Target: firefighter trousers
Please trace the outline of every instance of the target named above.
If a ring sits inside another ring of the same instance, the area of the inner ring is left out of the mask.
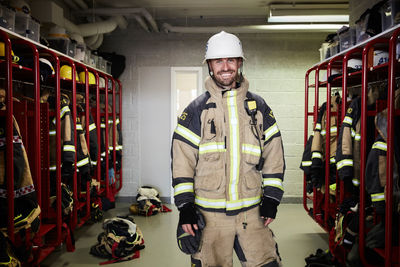
[[[201,211],[205,218],[206,226],[202,234],[202,239],[199,252],[191,256],[192,267],[233,267],[233,251],[234,249],[243,267],[254,267],[258,266],[273,267],[280,267],[280,258],[274,236],[271,230],[263,225],[263,219],[260,218],[259,211],[259,206],[232,216],[228,216],[224,213],[216,212]]]

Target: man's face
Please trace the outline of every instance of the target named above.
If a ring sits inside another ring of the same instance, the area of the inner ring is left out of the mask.
[[[210,67],[212,72],[213,72],[214,76],[217,81],[218,82],[225,87],[229,88],[233,87],[234,84],[238,75],[238,70],[240,67],[242,63],[242,59],[240,58],[221,58],[219,59],[213,59],[209,60]]]

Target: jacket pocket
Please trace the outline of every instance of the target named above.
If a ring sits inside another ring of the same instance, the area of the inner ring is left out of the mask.
[[[245,162],[251,165],[257,165],[259,162],[262,151],[262,147],[264,142],[262,139],[262,126],[261,124],[257,124],[256,126],[252,126],[249,120],[249,123],[246,123],[244,127],[244,140],[242,144],[242,152],[243,158]],[[257,131],[256,129],[257,126]],[[258,138],[257,136],[258,133]],[[261,143],[261,148],[260,146]]]
[[[245,174],[244,177],[245,182],[244,183],[246,188],[244,189],[250,189],[250,190],[259,188],[260,190],[262,187],[262,180],[260,172],[256,171],[252,170],[254,171],[250,171]]]
[[[208,162],[204,161],[196,170],[195,181],[194,179],[195,185],[195,189],[197,190],[212,191],[216,191],[220,189],[224,178],[225,177],[224,172],[224,168],[222,168],[222,164],[219,164],[219,162]]]

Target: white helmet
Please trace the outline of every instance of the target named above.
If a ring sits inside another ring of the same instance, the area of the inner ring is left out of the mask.
[[[223,58],[235,58],[239,57],[245,60],[245,57],[244,57],[241,43],[238,37],[232,34],[222,31],[214,35],[208,40],[206,47],[205,57],[203,63],[210,59]]]
[[[353,69],[356,70],[361,70],[362,68],[362,61],[361,59],[353,58],[351,59],[349,59],[347,63],[348,63],[348,67]]]

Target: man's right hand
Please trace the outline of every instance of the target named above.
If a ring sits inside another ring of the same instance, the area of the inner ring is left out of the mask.
[[[195,234],[194,230],[198,230],[198,224],[197,226],[198,217],[195,207],[193,203],[187,203],[180,208],[179,209],[180,212],[179,217],[179,225],[181,225],[183,230],[187,233],[193,236],[195,236]]]

